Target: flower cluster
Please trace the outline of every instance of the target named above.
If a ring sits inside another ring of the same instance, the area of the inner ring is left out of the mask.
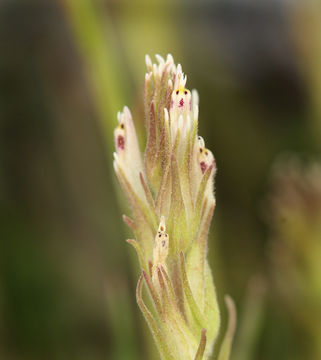
[[[172,56],[168,55],[166,60],[157,55],[158,64],[153,64],[149,56],[146,57],[147,70],[144,87],[144,102],[147,136],[147,142],[143,159],[140,151],[131,114],[127,106],[118,116],[118,125],[114,133],[116,151],[114,155],[114,168],[121,186],[131,206],[133,219],[124,215],[124,220],[134,232],[136,239],[127,240],[136,249],[142,271],[137,287],[137,302],[151,330],[162,359],[209,359],[220,325],[220,317],[212,275],[207,260],[207,235],[215,206],[214,189],[214,178],[216,166],[212,152],[206,148],[203,138],[198,136],[198,95],[195,90],[189,91],[186,87],[186,77],[183,73],[181,65],[175,65]],[[150,309],[145,305],[142,292],[144,282],[153,305]],[[229,308],[233,310],[233,303],[228,299]],[[229,340],[233,331],[229,328]]]

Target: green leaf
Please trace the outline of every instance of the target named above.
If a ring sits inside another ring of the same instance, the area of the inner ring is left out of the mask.
[[[206,327],[206,321],[197,304],[192,293],[187,277],[185,263],[184,255],[183,252],[180,252],[180,269],[182,278],[183,288],[186,298],[187,302],[192,313],[193,317],[199,328],[198,331],[201,329]]]
[[[228,310],[229,316],[228,324],[227,328],[226,333],[223,340],[218,358],[217,360],[229,360],[230,356],[231,348],[234,335],[236,326],[236,309],[233,301],[232,298],[227,295],[226,297],[225,295],[225,302]]]
[[[127,239],[126,241],[134,247],[138,256],[139,262],[142,269],[147,269],[144,255],[142,250],[140,246],[136,240],[132,239]]]
[[[138,281],[136,292],[136,299],[139,307],[142,312],[145,319],[149,327],[159,352],[162,360],[176,360],[168,347],[165,336],[159,328],[157,323],[148,309],[145,304],[142,298],[142,293],[143,275],[141,275]]]
[[[206,345],[206,329],[202,329],[201,333],[201,337],[198,349],[196,354],[194,360],[202,360],[203,358],[204,353]]]
[[[123,171],[119,166],[116,173],[120,183],[123,190],[127,196],[132,206],[135,217],[144,219],[149,226],[153,234],[156,233],[158,225],[157,222],[157,218],[155,213],[153,209],[149,209],[146,205],[137,195],[128,180]]]
[[[214,283],[211,270],[208,264],[207,259],[204,264],[205,276],[205,293],[204,316],[207,320],[207,343],[208,348],[212,347],[218,334],[220,326],[220,315]]]

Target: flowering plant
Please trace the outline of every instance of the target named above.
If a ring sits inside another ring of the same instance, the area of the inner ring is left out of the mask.
[[[149,56],[146,56],[147,73],[145,77],[144,94],[144,102],[147,137],[147,142],[143,160],[141,155],[131,114],[127,106],[118,116],[118,125],[114,132],[115,143],[114,168],[121,186],[132,208],[133,219],[124,215],[124,220],[133,231],[136,239],[127,240],[136,250],[142,271],[138,281],[136,294],[137,302],[150,328],[162,359],[208,359],[211,355],[220,325],[220,316],[212,274],[207,259],[207,237],[211,220],[215,206],[214,189],[214,178],[216,166],[212,152],[206,148],[203,138],[198,136],[198,95],[195,90],[189,91],[186,87],[186,77],[183,73],[181,65],[175,65],[172,56],[168,55],[166,61],[157,55],[158,64],[153,64]],[[232,300],[228,296],[226,300],[230,313],[230,323],[219,356],[219,360],[228,359],[235,325],[235,312]],[[143,299],[143,284],[145,284],[152,303],[149,309]]]

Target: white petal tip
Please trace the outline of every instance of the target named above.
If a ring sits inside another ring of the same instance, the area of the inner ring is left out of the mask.
[[[164,115],[165,121],[168,121],[169,120],[169,116],[167,108],[164,108]]]
[[[205,142],[203,138],[204,137],[199,136],[198,139],[198,140],[200,147],[204,148],[205,146]]]
[[[152,62],[150,57],[147,53],[145,56],[145,62],[148,69],[152,67]]]
[[[166,231],[165,217],[163,215],[160,217],[159,230],[162,231]]]
[[[157,60],[159,63],[160,64],[164,64],[165,63],[164,59],[161,55],[157,54],[155,56]]]
[[[173,56],[169,53],[167,56],[166,62],[169,63],[173,64],[174,62]]]

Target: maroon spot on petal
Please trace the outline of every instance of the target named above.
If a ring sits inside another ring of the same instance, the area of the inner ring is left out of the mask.
[[[205,162],[203,160],[201,163],[200,161],[200,166],[202,173],[203,174],[204,174],[207,168],[207,166]]]
[[[179,102],[179,107],[183,107],[184,105],[184,101],[182,97]]]
[[[122,150],[124,150],[125,146],[125,141],[123,136],[119,135],[117,138],[117,147]]]
[[[191,112],[192,109],[191,98],[189,101],[189,108]]]

